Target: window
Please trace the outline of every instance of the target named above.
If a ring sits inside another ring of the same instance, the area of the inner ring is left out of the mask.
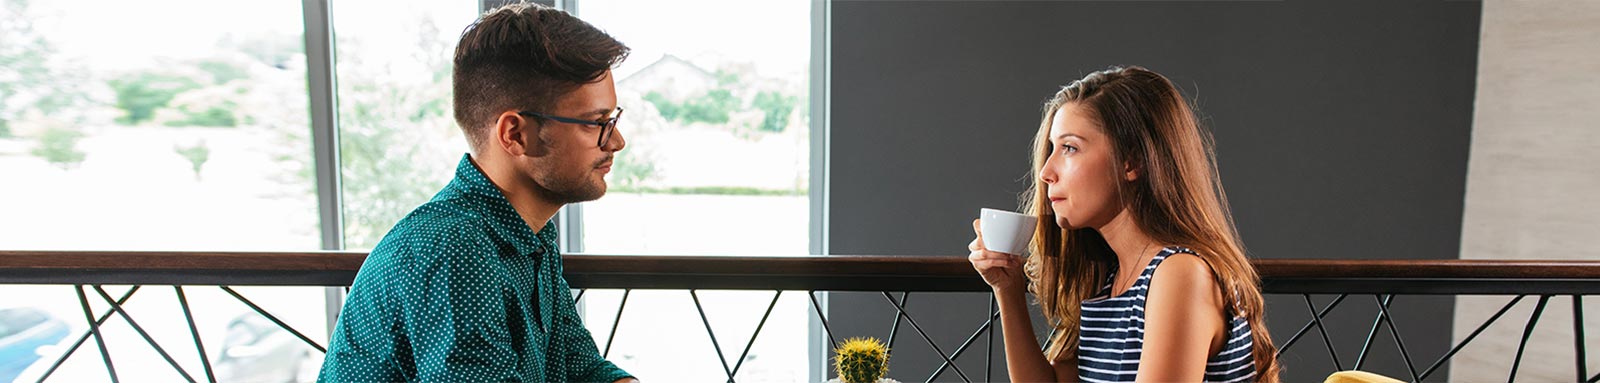
[[[0,248],[58,250],[313,250],[318,248],[317,204],[312,177],[302,171],[312,164],[301,5],[297,2],[218,2],[194,0],[111,1],[91,0],[73,2],[0,0],[0,181]],[[31,308],[64,329],[32,332],[22,345],[44,346],[36,361],[0,370],[0,381],[33,380],[88,327],[72,286],[0,286],[0,308]],[[104,329],[119,374],[141,380],[173,381],[183,379],[120,318],[112,318]],[[189,330],[170,288],[146,286],[124,306],[141,326],[170,349],[189,341]],[[312,337],[324,337],[321,287],[272,287],[237,289]],[[221,353],[229,320],[256,315],[215,287],[190,287],[189,302],[196,307],[197,324],[213,358]],[[55,381],[108,381],[94,342],[89,342],[50,377]],[[191,374],[204,371],[193,351],[172,354]],[[90,288],[86,295],[97,312],[109,306]],[[285,351],[290,359],[311,348],[302,346]],[[107,287],[108,293],[119,298],[127,287]],[[194,15],[250,15],[246,17],[198,17]],[[219,379],[229,372],[218,366]]]
[[[568,247],[599,254],[809,255],[811,132],[810,118],[811,0],[723,1],[581,0],[570,10],[633,48],[630,57],[614,71],[620,104],[629,111],[618,130],[628,138],[628,148],[618,154],[605,198],[568,208]],[[706,333],[700,331],[642,332],[648,327],[703,329],[695,304],[685,291],[632,291],[609,359],[639,376],[667,376],[686,381],[721,381],[727,378]],[[745,381],[805,381],[808,377],[807,336],[809,305],[803,293],[789,293],[780,300],[736,376]],[[773,296],[771,291],[701,291],[699,297],[730,368],[735,364]],[[604,350],[623,292],[598,290],[586,293],[585,321]]]
[[[0,188],[0,209],[8,217],[0,222],[0,245],[10,249],[205,250],[261,250],[316,249],[318,225],[312,179],[289,170],[311,163],[300,17],[298,3],[221,4],[186,0],[129,2],[107,1],[59,2],[1,0],[5,39],[0,49],[0,139],[0,165],[7,188]],[[253,15],[240,18],[188,17],[205,12]]]
[[[453,178],[456,163],[468,148],[452,115],[451,76],[454,48],[462,30],[478,17],[477,4],[470,2],[346,0],[333,2],[340,161],[342,189],[343,234],[347,249],[370,250],[402,216],[431,198]]]
[[[333,0],[330,25],[308,24],[301,2],[218,2],[187,0],[45,2],[0,0],[0,177],[10,187],[0,188],[0,249],[297,251],[338,247],[368,250],[405,214],[428,199],[451,179],[457,159],[468,149],[451,115],[450,67],[457,36],[481,11],[479,2]],[[607,197],[568,207],[561,222],[568,252],[629,254],[794,255],[811,253],[811,168],[812,0],[712,1],[584,0],[561,5],[630,45],[634,53],[616,72],[620,103],[629,110],[619,129],[630,142],[615,164]],[[184,288],[218,380],[304,381],[313,378],[322,356],[213,286]],[[686,292],[635,292],[609,359],[639,375],[698,381],[725,379],[704,332],[646,333],[643,313],[676,328],[699,328],[698,315]],[[0,286],[0,310],[30,313],[41,356],[21,371],[0,370],[0,381],[35,381],[87,328],[74,286]],[[737,377],[757,381],[807,380],[809,306],[803,294],[784,294]],[[700,297],[724,353],[737,359],[773,292],[702,291]],[[338,163],[316,161],[312,121],[325,121],[306,80],[323,72],[308,60],[305,35],[331,28]],[[237,291],[313,339],[328,339],[323,287],[234,287]],[[113,316],[102,329],[120,377],[162,381],[182,379],[124,320]],[[185,350],[189,332],[170,287],[145,286],[123,307],[165,348]],[[53,381],[109,381],[92,340],[49,377]],[[586,321],[604,350],[621,291],[593,291],[587,295]],[[168,351],[197,380],[204,370],[194,352]],[[341,189],[318,191],[317,174],[339,174]],[[318,212],[338,210],[343,224],[324,229]],[[110,308],[92,287],[84,292],[96,314]],[[105,286],[113,300],[131,291],[129,286]]]
[[[808,186],[810,138],[808,107],[810,38],[809,1],[578,1],[577,14],[630,46],[634,52],[616,71],[619,103],[630,112],[620,129],[629,139],[629,146],[619,155],[610,180],[611,190],[603,200],[582,204],[582,247],[584,252],[642,254],[808,254]]]

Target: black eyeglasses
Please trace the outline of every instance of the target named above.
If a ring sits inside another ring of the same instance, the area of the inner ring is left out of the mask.
[[[560,122],[601,127],[601,131],[597,143],[598,146],[603,148],[608,140],[610,134],[615,131],[616,125],[621,116],[623,111],[623,107],[617,107],[611,116],[602,118],[597,120],[587,120],[555,116],[541,113],[526,111],[518,111],[519,115],[542,118]]]

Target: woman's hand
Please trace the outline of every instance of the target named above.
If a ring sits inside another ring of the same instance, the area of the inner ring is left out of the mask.
[[[1016,255],[990,251],[984,247],[981,230],[980,220],[975,219],[972,224],[977,237],[969,246],[970,253],[969,260],[984,280],[997,294],[1002,293],[1022,292],[1026,285],[1026,278],[1023,271],[1023,259]]]

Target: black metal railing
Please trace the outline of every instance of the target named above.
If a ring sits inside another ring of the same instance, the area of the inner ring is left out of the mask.
[[[1558,297],[1572,298],[1577,381],[1600,382],[1600,375],[1590,376],[1586,363],[1582,297],[1600,292],[1600,261],[1347,260],[1296,260],[1256,260],[1266,294],[1303,297],[1311,318],[1291,336],[1281,339],[1280,353],[1291,349],[1316,328],[1336,370],[1363,368],[1381,327],[1394,340],[1411,381],[1424,381],[1520,301],[1537,296],[1534,311],[1527,320],[1507,379],[1515,381],[1529,337],[1549,302]],[[990,296],[987,318],[958,346],[946,352],[906,309],[910,295],[928,292],[989,292],[962,256],[837,256],[755,257],[567,255],[565,259],[566,276],[580,300],[589,288],[621,289],[624,293],[602,350],[609,356],[629,296],[634,289],[688,290],[728,381],[734,381],[784,291],[806,291],[813,311],[831,343],[838,341],[817,298],[816,292],[879,292],[895,313],[888,340],[892,346],[905,322],[943,362],[928,375],[929,382],[953,373],[963,381],[993,380],[993,340],[998,314]],[[49,284],[74,286],[88,327],[41,378],[41,382],[91,338],[95,339],[112,382],[120,381],[100,328],[113,314],[122,318],[187,381],[217,381],[184,292],[194,286],[215,286],[320,352],[324,347],[230,287],[248,285],[349,286],[365,255],[357,252],[112,252],[0,251],[0,284]],[[1509,302],[1428,366],[1419,369],[1390,310],[1397,295],[1494,295],[1511,297]],[[171,285],[204,368],[203,375],[188,372],[121,307],[143,286]],[[698,290],[771,290],[774,297],[738,357],[731,364],[701,304]],[[1377,311],[1356,359],[1348,365],[1341,359],[1324,319],[1352,296],[1371,296]],[[982,376],[964,371],[957,362],[984,336],[988,345]],[[97,315],[91,309],[90,290],[111,307]],[[114,298],[101,285],[134,285],[120,297]],[[1312,294],[1332,294],[1338,296],[1319,309],[1312,299]]]

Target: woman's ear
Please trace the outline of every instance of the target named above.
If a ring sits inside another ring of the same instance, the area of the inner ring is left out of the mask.
[[[1123,177],[1125,181],[1130,182],[1138,180],[1143,175],[1143,166],[1138,163],[1130,161],[1124,161],[1124,173]]]

